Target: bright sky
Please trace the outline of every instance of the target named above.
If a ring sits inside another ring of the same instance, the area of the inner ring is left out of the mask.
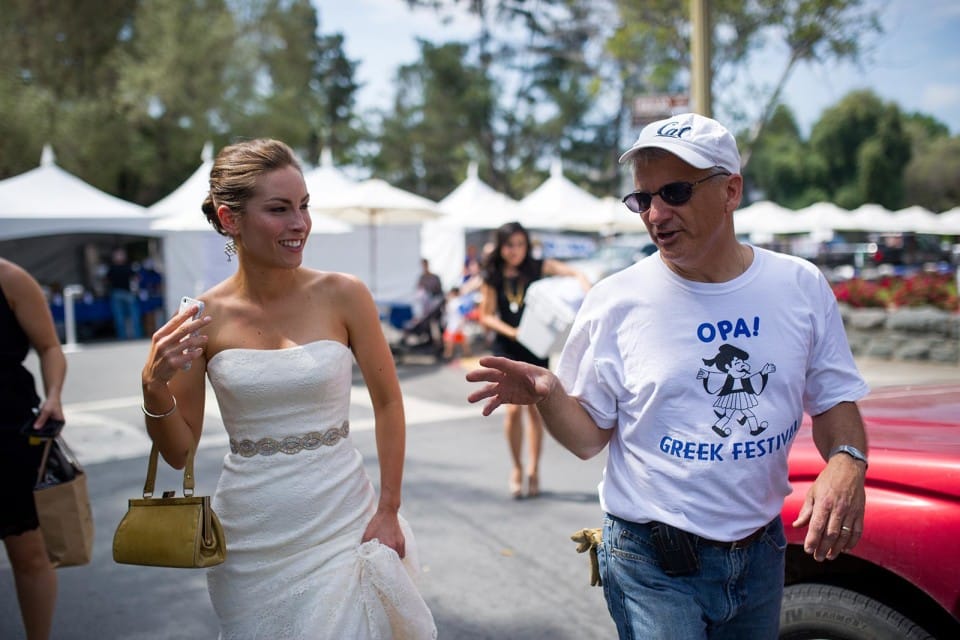
[[[886,100],[896,102],[906,112],[917,111],[931,115],[948,126],[953,135],[960,135],[960,3],[956,0],[867,0],[867,4],[879,7],[885,32],[880,38],[873,38],[872,51],[860,69],[846,64],[829,68],[801,66],[794,70],[782,100],[794,110],[801,127],[805,132],[819,118],[824,108],[830,107],[852,90],[869,88]],[[466,16],[444,25],[434,12],[422,9],[411,11],[402,0],[313,0],[319,8],[322,33],[343,32],[347,56],[360,62],[357,78],[366,85],[359,96],[361,108],[387,105],[392,95],[392,82],[397,66],[415,61],[418,57],[415,37],[421,37],[436,42],[469,38],[476,33],[476,22]],[[775,63],[751,70],[755,80],[770,83],[783,67],[784,52],[772,47],[765,59]],[[724,88],[714,87],[715,97]]]

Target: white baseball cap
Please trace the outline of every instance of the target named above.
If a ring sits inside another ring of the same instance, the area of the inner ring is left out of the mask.
[[[688,164],[699,169],[720,167],[734,174],[740,174],[740,156],[735,138],[725,127],[713,119],[694,113],[684,113],[645,125],[636,142],[619,158],[619,162],[623,163],[633,158],[640,149],[654,147],[663,149],[675,155]]]

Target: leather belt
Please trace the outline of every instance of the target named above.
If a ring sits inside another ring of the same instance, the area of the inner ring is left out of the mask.
[[[770,523],[767,523],[745,537],[734,541],[718,541],[700,537],[701,541],[710,545],[730,550],[742,549],[748,547],[763,536]]]

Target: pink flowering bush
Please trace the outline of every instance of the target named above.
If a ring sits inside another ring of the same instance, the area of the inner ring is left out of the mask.
[[[874,280],[856,278],[836,283],[832,287],[838,301],[859,308],[891,308],[929,306],[948,311],[960,311],[960,303],[955,277],[950,274],[940,274],[922,273],[909,277],[887,276]]]

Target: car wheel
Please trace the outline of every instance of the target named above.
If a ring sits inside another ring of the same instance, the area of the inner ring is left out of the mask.
[[[779,640],[933,640],[932,636],[900,613],[875,600],[853,591],[830,585],[809,583],[785,586],[782,604]]]

